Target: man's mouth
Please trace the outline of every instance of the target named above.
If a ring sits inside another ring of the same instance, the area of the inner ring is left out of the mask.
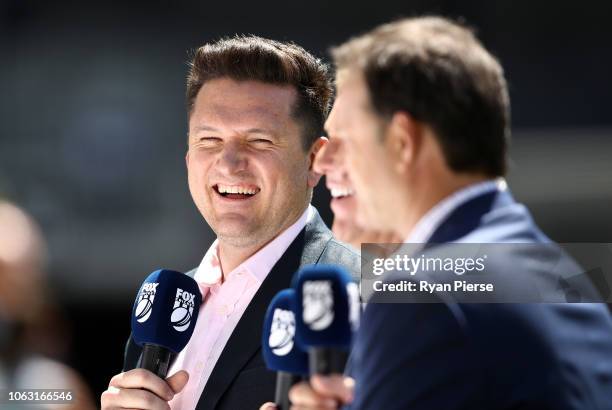
[[[352,196],[354,194],[354,190],[350,188],[340,187],[336,187],[334,188],[330,188],[330,190],[332,198],[336,199],[340,199]]]
[[[232,199],[246,199],[250,198],[254,196],[260,192],[260,188],[250,185],[234,185],[216,184],[212,186],[216,193],[225,198]]]

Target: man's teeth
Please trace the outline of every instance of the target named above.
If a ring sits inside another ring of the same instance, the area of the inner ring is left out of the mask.
[[[252,195],[256,194],[259,190],[260,189],[254,188],[250,188],[235,186],[227,186],[219,184],[217,186],[219,193],[223,194],[227,193],[230,194],[247,194]]]
[[[331,194],[333,198],[343,197],[351,195],[353,195],[355,191],[349,188],[332,188],[331,190]]]

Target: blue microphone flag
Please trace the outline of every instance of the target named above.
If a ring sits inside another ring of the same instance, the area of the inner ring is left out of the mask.
[[[201,294],[198,286],[194,279],[182,273],[165,269],[160,269],[150,274],[141,285],[133,307],[131,325],[134,340],[138,345],[151,344],[166,348],[174,353],[178,353],[186,346],[193,332],[202,300]]]
[[[295,334],[296,328],[295,321],[295,317],[292,307],[294,303],[295,293],[292,289],[286,289],[279,292],[272,300],[267,310],[265,317],[262,338],[262,344],[263,356],[267,366],[270,370],[279,371],[300,375],[308,375],[308,355],[299,347],[295,341]]]
[[[304,268],[296,273],[293,280],[293,287],[295,291],[294,311],[296,318],[296,340],[304,350],[314,347],[334,347],[344,349],[349,349],[352,341],[352,336],[358,325],[360,313],[359,293],[357,284],[353,282],[349,274],[343,268],[333,265],[312,265]]]

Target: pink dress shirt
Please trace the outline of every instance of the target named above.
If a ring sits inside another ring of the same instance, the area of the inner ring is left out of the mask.
[[[190,376],[187,384],[181,393],[177,394],[169,403],[172,410],[194,410],[215,365],[241,317],[262,283],[273,267],[314,214],[314,208],[310,205],[298,220],[273,240],[225,276],[224,282],[218,255],[218,240],[215,241],[206,253],[194,276],[202,293],[203,301],[193,335],[186,347],[178,356],[168,372],[169,376],[180,370],[186,370]]]

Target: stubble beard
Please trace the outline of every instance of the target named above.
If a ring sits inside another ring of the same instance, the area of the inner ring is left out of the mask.
[[[258,221],[260,222],[249,224],[244,224],[243,227],[235,227],[231,230],[213,229],[215,232],[219,241],[236,248],[245,248],[254,247],[262,243],[267,242],[266,237],[268,236],[266,227],[264,221]],[[223,226],[223,221],[218,224]]]

